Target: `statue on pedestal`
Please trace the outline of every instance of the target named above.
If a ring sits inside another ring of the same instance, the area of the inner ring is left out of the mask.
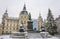
[[[19,28],[19,32],[14,32],[9,36],[12,38],[24,38],[28,37],[27,33],[28,32],[24,31],[24,27],[22,22],[19,26],[21,26]]]
[[[23,22],[20,26],[19,32],[24,32],[24,29]]]

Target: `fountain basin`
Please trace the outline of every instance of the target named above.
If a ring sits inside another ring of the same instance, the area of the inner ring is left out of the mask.
[[[40,32],[41,37],[44,38],[51,38],[52,36],[47,32]]]
[[[10,37],[13,38],[24,38],[28,36],[27,33],[28,32],[15,32],[11,33]]]

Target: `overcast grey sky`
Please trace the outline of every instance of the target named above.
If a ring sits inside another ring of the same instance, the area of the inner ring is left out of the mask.
[[[1,23],[2,16],[4,13],[6,9],[7,8],[9,16],[10,17],[18,17],[20,12],[22,11],[24,4],[25,2],[27,10],[27,11],[31,13],[33,19],[37,19],[39,15],[40,12],[42,14],[40,15],[44,18],[46,18],[48,12],[48,8],[50,8],[52,11],[53,16],[54,14],[54,18],[58,17],[59,14],[60,16],[60,0],[0,0],[0,21]]]

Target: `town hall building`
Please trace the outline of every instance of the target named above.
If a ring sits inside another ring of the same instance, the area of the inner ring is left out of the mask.
[[[33,21],[30,23],[30,25],[29,24],[28,22],[32,20],[29,20],[29,14],[28,11],[26,10],[26,5],[24,4],[23,10],[19,13],[19,17],[18,18],[10,17],[8,16],[8,11],[6,9],[3,15],[3,17],[2,17],[2,24],[0,24],[0,34],[8,34],[8,33],[17,32],[19,31],[19,28],[20,26],[19,25],[23,24],[24,25],[24,31],[27,31],[29,27],[30,27],[31,30],[33,28],[33,25],[32,25]],[[38,21],[38,30],[40,30],[41,27],[42,25],[42,18],[39,16],[39,17],[37,21]],[[30,26],[31,25],[31,26]]]

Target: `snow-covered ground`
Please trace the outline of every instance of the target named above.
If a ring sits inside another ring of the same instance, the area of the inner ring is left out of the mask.
[[[2,35],[1,34],[0,39],[13,39],[9,37],[11,36],[10,35]],[[51,38],[28,38],[31,39],[60,39],[57,37],[53,37]],[[20,39],[21,39],[21,38],[20,37]]]
[[[9,37],[11,36],[10,35],[2,35],[1,34],[0,39],[13,39]]]
[[[29,38],[32,39],[60,39],[56,37],[52,37],[54,38]]]

